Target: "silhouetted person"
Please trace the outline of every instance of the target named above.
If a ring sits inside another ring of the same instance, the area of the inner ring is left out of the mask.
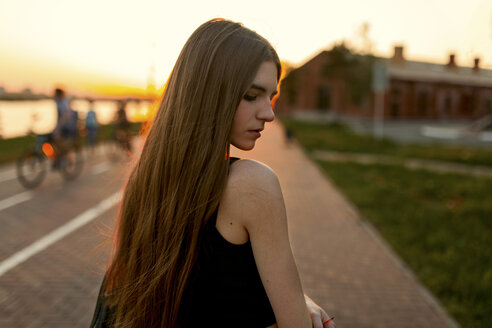
[[[294,133],[289,127],[285,126],[285,136],[287,145],[291,144],[293,142],[294,138]]]
[[[123,101],[119,102],[119,107],[116,113],[115,126],[115,137],[127,150],[131,152],[131,147],[130,132],[129,130],[130,126],[130,122],[128,120],[126,113],[126,103]]]
[[[76,112],[71,109],[69,100],[62,89],[58,88],[55,90],[54,99],[57,109],[57,122],[54,130],[52,133],[52,137],[54,144],[57,158],[53,164],[54,168],[59,168],[60,157],[64,155],[68,150],[70,139],[77,137],[77,124],[78,116]]]
[[[93,150],[97,136],[98,128],[98,123],[96,114],[93,108],[93,102],[92,99],[89,103],[90,107],[88,112],[87,113],[85,123],[85,127],[87,131],[87,141],[88,145],[92,148],[90,149]]]
[[[71,116],[69,100],[67,99],[63,90],[59,88],[55,89],[54,100],[56,104],[57,112],[57,120],[55,128],[53,132],[53,138],[57,139],[61,137],[68,137],[69,131],[68,127]]]

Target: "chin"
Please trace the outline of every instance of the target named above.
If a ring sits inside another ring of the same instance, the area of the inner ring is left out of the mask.
[[[253,143],[249,143],[235,144],[231,144],[235,147],[240,150],[244,151],[248,151],[252,150],[255,146],[255,145],[254,141]]]

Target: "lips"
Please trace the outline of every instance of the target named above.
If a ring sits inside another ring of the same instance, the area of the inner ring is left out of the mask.
[[[260,129],[249,130],[247,131],[255,137],[258,138],[261,136],[261,131],[263,131],[263,130],[261,127]]]

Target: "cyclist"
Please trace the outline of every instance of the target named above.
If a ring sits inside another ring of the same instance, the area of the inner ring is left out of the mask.
[[[60,163],[60,159],[68,150],[69,146],[69,142],[77,136],[77,125],[78,117],[77,112],[73,111],[70,106],[70,101],[66,98],[65,93],[62,89],[56,87],[54,97],[57,109],[57,122],[54,130],[51,135],[55,148],[56,158],[53,165],[54,168],[59,168]]]

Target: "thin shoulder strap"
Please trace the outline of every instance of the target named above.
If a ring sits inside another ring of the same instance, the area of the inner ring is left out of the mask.
[[[229,160],[229,165],[231,165],[235,162],[241,159],[237,157],[230,157]]]
[[[229,160],[228,174],[230,172],[230,168],[232,164],[239,160],[240,160],[240,158],[234,157],[230,157]]]

